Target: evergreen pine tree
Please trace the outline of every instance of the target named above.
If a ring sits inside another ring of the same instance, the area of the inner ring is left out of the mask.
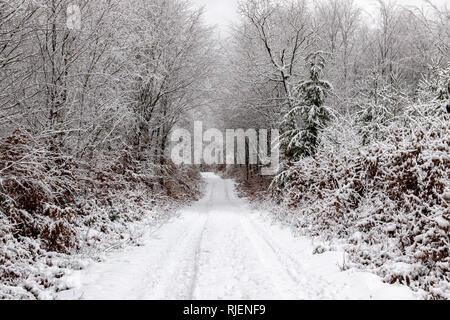
[[[306,61],[309,67],[309,79],[301,83],[298,88],[299,101],[298,105],[288,112],[285,118],[285,122],[288,128],[283,137],[286,142],[286,155],[289,160],[295,161],[303,157],[315,155],[318,143],[318,136],[321,130],[330,119],[330,113],[324,103],[332,88],[330,83],[321,79],[322,72],[325,67],[326,61],[324,57],[324,53],[319,51],[311,54],[307,56]],[[303,127],[299,129],[295,118],[300,115]]]
[[[450,113],[450,64],[445,68],[440,67],[436,64],[430,66],[430,72],[429,76],[423,78],[419,85],[419,98],[423,102],[430,102],[437,107],[430,111],[437,114]]]

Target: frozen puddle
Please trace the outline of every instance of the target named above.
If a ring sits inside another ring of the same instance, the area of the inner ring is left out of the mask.
[[[145,246],[123,249],[109,254],[104,262],[91,264],[85,270],[75,271],[65,279],[72,289],[59,293],[57,299],[259,299],[415,299],[412,291],[406,287],[386,284],[376,275],[352,270],[341,272],[338,267],[343,257],[340,252],[328,252],[318,255],[312,255],[313,247],[308,239],[294,237],[289,229],[274,225],[249,209],[247,203],[235,195],[232,181],[223,179],[211,173],[206,173],[207,191],[204,198],[152,234],[144,238]]]

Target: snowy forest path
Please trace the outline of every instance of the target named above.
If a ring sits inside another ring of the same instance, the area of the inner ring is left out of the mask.
[[[87,269],[73,272],[68,278],[72,288],[59,294],[59,299],[246,299],[330,299],[413,298],[408,288],[386,285],[376,275],[355,271],[340,272],[338,265],[342,259],[342,252],[326,252],[320,255],[312,255],[313,245],[309,239],[293,237],[290,228],[272,223],[262,215],[251,210],[246,200],[237,198],[232,181],[223,179],[212,173],[203,173],[207,183],[205,196],[191,207],[184,209],[179,215],[143,239],[144,245],[113,253],[103,262],[91,264]]]

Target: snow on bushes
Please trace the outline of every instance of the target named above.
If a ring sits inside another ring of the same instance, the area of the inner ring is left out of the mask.
[[[168,162],[163,168],[154,166],[151,161],[137,160],[129,149],[107,155],[100,155],[89,163],[79,161],[68,152],[60,150],[57,140],[43,137],[33,137],[29,132],[17,130],[13,135],[0,141],[0,299],[9,298],[39,299],[48,297],[48,288],[55,290],[63,290],[58,281],[64,273],[64,269],[76,267],[80,263],[74,254],[85,253],[93,248],[101,248],[134,236],[129,233],[128,227],[130,223],[147,218],[153,219],[160,218],[161,213],[174,210],[176,206],[189,199],[198,197],[200,176],[196,170],[189,168],[179,170]]]
[[[346,132],[341,129],[343,121],[338,121],[324,132],[324,137],[329,134],[333,139],[322,139],[325,144],[315,158],[306,158],[287,168],[276,185],[275,197],[285,207],[283,218],[310,235],[322,237],[329,240],[337,237],[349,240],[347,250],[355,264],[366,269],[371,269],[384,277],[385,281],[392,283],[398,282],[409,285],[414,289],[426,291],[429,298],[450,298],[450,260],[449,255],[450,197],[450,121],[443,117],[425,117],[410,119],[402,118],[383,129],[385,138],[363,146],[358,141],[358,126],[347,127]]]

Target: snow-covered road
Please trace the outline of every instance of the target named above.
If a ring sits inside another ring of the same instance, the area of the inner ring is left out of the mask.
[[[341,252],[328,252],[314,256],[311,240],[294,237],[288,228],[273,224],[259,213],[251,212],[246,201],[236,197],[232,180],[225,180],[212,173],[206,173],[207,190],[204,198],[161,227],[145,236],[143,246],[123,249],[108,254],[105,262],[91,264],[85,270],[75,271],[65,279],[72,288],[59,294],[59,299],[370,299],[415,298],[407,287],[384,284],[376,275],[350,270],[341,273],[338,266],[343,257]]]

